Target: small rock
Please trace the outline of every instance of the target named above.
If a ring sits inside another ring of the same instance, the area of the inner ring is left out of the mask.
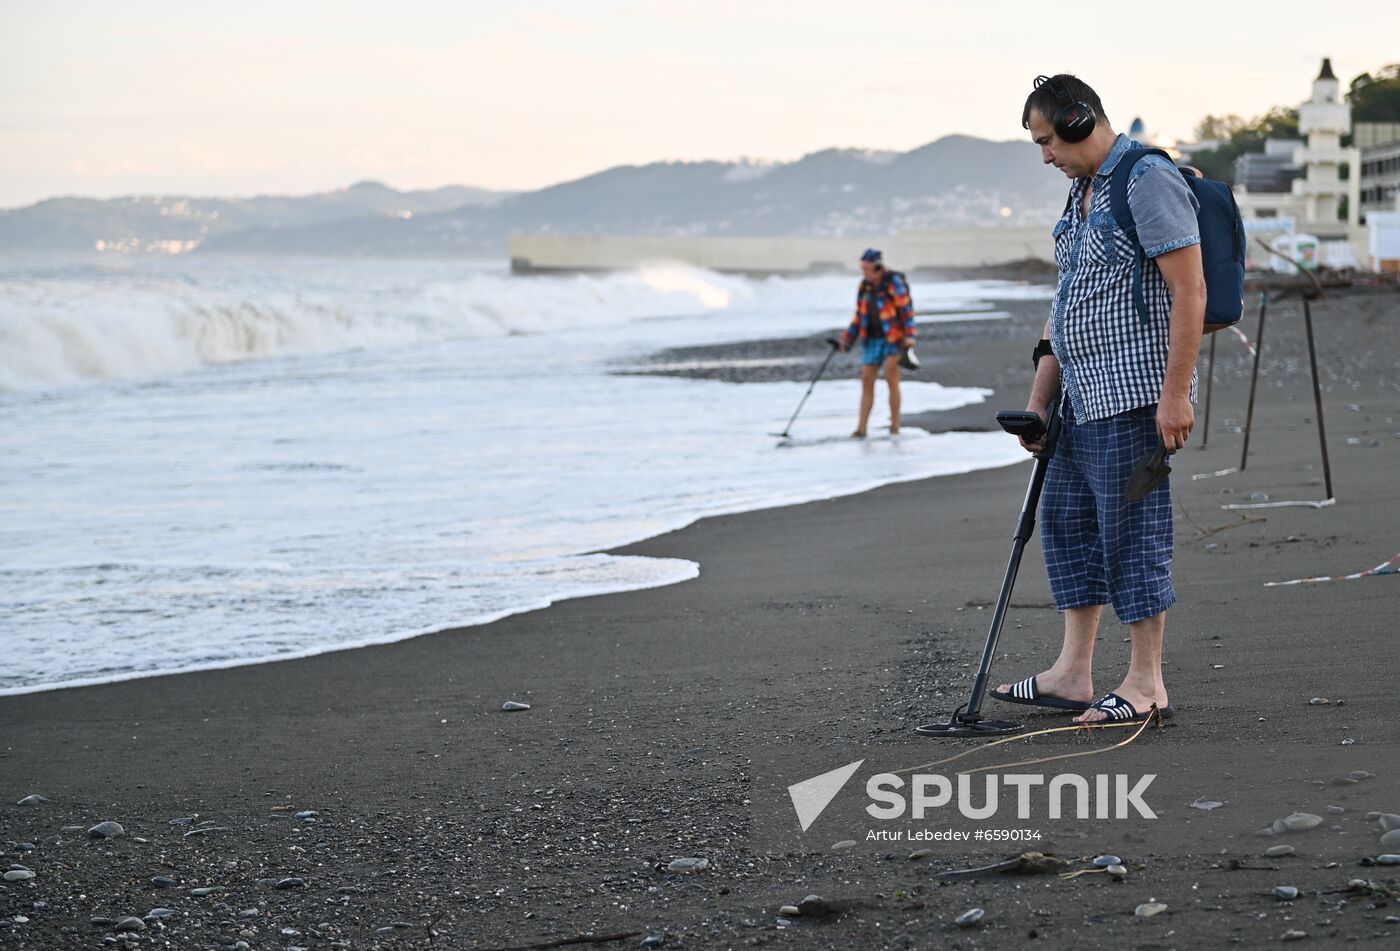
[[[1287,845],[1276,845],[1265,850],[1264,855],[1268,857],[1281,857],[1292,856],[1296,854],[1296,850],[1293,846]]]
[[[965,928],[970,928],[978,925],[982,920],[985,914],[984,908],[975,907],[961,914],[955,919],[955,923],[960,927]]]
[[[1269,495],[1266,493],[1261,491],[1251,492],[1250,501],[1255,502],[1265,502],[1269,500]]]
[[[1378,865],[1388,865],[1386,866],[1400,865],[1400,854],[1390,853],[1386,853],[1377,856],[1374,861]]]
[[[1124,879],[1128,873],[1126,867],[1120,864],[1114,864],[1106,867],[1106,873],[1116,879]]]
[[[1281,900],[1291,901],[1297,898],[1299,894],[1298,887],[1281,885],[1275,887],[1272,892],[1275,897]]]
[[[1106,868],[1113,865],[1122,865],[1122,860],[1118,856],[1109,854],[1103,854],[1093,858],[1093,865],[1100,868]]]
[[[1146,918],[1154,916],[1167,910],[1168,905],[1158,902],[1148,902],[1140,904],[1136,907],[1134,912],[1135,916]]]
[[[45,802],[49,802],[49,799],[41,795],[35,794],[31,794],[18,801],[16,805],[23,806],[35,806]]]
[[[88,829],[87,833],[90,838],[97,839],[112,837],[118,837],[125,834],[125,830],[118,822],[112,821],[103,821]]]
[[[797,904],[801,915],[809,917],[828,917],[840,913],[838,908],[817,894],[809,894]]]
[[[128,916],[118,921],[115,926],[115,930],[121,932],[138,932],[146,930],[146,923],[141,919],[134,916]]]
[[[143,917],[147,920],[156,919],[162,919],[175,914],[173,909],[162,907],[157,907],[152,909]]]
[[[303,879],[295,877],[288,877],[279,880],[274,884],[274,888],[283,890],[288,889],[301,887],[305,884]]]
[[[1313,814],[1303,813],[1294,813],[1280,820],[1284,827],[1280,829],[1275,825],[1276,831],[1288,831],[1293,832],[1306,831],[1316,828],[1321,825],[1323,821],[1321,817]]]
[[[1382,813],[1375,817],[1384,832],[1392,831],[1400,828],[1400,815]]]
[[[857,844],[855,840],[848,839],[835,842],[831,847],[831,851],[835,852],[844,851],[853,848]]]
[[[1354,739],[1350,738],[1345,738],[1341,741],[1340,745],[1345,746],[1349,746],[1354,745]]]
[[[1331,702],[1326,698],[1320,697],[1314,697],[1309,700],[1309,705],[1326,705]]]
[[[1350,777],[1358,781],[1363,781],[1374,777],[1376,775],[1365,770],[1355,770],[1350,773]],[[1341,703],[1339,700],[1339,706]]]
[[[1307,937],[1307,933],[1299,930],[1289,930],[1282,933],[1280,940],[1285,941],[1294,941],[1303,939]]]
[[[165,888],[174,887],[178,885],[177,881],[169,876],[157,875],[150,880],[150,884],[158,888]]]
[[[1202,798],[1198,798],[1189,805],[1193,808],[1208,811],[1222,807],[1225,803],[1221,801],[1210,800]]]
[[[778,914],[787,917],[795,916],[800,914],[800,909],[794,905],[784,905],[780,907]]]
[[[1338,805],[1328,805],[1326,808],[1329,813],[1336,814],[1345,813],[1345,807]]]
[[[5,872],[3,876],[5,882],[14,882],[31,880],[35,877],[35,873],[27,869],[12,869]]]
[[[639,947],[646,948],[657,948],[663,946],[665,939],[665,934],[661,932],[654,932],[643,937],[639,943]]]
[[[908,857],[911,860],[919,860],[930,856],[935,853],[933,849],[920,849],[911,852]]]
[[[198,897],[205,897],[217,891],[216,887],[199,887],[195,888],[192,888],[189,893],[193,896]]]
[[[318,811],[314,810],[305,810],[295,814],[294,818],[301,820],[312,818],[319,815]]]
[[[530,704],[511,700],[503,703],[501,709],[506,712],[512,712],[525,711],[531,709]]]
[[[1380,838],[1380,845],[1385,848],[1400,847],[1400,829],[1394,829],[1384,833]]]
[[[667,870],[672,872],[687,873],[702,870],[709,866],[708,859],[701,857],[683,857],[675,859],[668,864]]]

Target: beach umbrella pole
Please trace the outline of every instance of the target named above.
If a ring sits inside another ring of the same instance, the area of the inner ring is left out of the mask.
[[[920,725],[915,731],[922,735],[946,738],[958,738],[1003,735],[1020,731],[1022,724],[1011,721],[985,719],[979,711],[986,692],[991,669],[1024,549],[1034,533],[1036,513],[1049,464],[1054,452],[1060,428],[1058,400],[1052,404],[1047,422],[1045,448],[1034,454],[1035,461],[1018,520],[1011,551],[969,701],[954,712],[948,722]]]

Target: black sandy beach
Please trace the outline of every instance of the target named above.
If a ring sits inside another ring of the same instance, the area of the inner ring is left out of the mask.
[[[1400,740],[1395,712],[1400,575],[1275,588],[1265,582],[1364,571],[1400,551],[1400,294],[1352,289],[1315,304],[1336,506],[1258,510],[1249,522],[1222,502],[1324,498],[1298,301],[1272,308],[1248,471],[1194,482],[1189,476],[1238,463],[1250,358],[1233,334],[1221,333],[1208,449],[1196,443],[1176,457],[1178,604],[1169,617],[1166,670],[1176,717],[1121,749],[1026,770],[1160,774],[1149,798],[1162,816],[1154,823],[1068,822],[1034,843],[862,842],[832,852],[845,830],[824,817],[800,838],[781,786],[857,760],[912,767],[971,747],[915,737],[914,725],[943,718],[967,697],[1029,465],[894,485],[861,495],[704,521],[624,550],[699,561],[699,579],[661,589],[575,600],[492,624],[300,660],[0,699],[0,837],[11,864],[33,871],[0,889],[0,943],[13,948],[398,948],[593,947],[974,948],[1266,948],[1288,937],[1313,946],[1394,947],[1400,931],[1400,866],[1374,865],[1381,829],[1371,812],[1400,813]],[[1045,305],[1017,305],[1013,320],[928,327],[922,350],[931,379],[998,388],[987,406],[910,421],[931,428],[988,427],[993,409],[1020,408]],[[993,681],[1033,674],[1051,661],[1060,636],[1036,541],[1026,557]],[[978,754],[979,766],[1108,746],[1126,737],[1060,733]],[[1112,689],[1126,664],[1125,630],[1109,614],[1102,629],[1096,687]],[[1066,865],[1038,874],[938,874],[992,863],[1030,849],[1053,853]],[[1319,829],[1261,837],[1270,820],[1297,812],[1321,816]],[[1128,875],[1060,877],[1108,851],[1122,858]],[[988,703],[989,712],[1056,727],[1069,718]],[[823,353],[818,339],[762,345],[786,353]],[[105,819],[122,824],[124,836],[90,840],[87,829]],[[668,869],[675,858],[706,858],[709,867],[687,873]],[[813,893],[824,900],[794,916],[779,911]],[[953,920],[974,907],[986,914],[970,929]],[[1276,885],[1300,889],[1294,901],[1274,897]],[[505,699],[531,704],[525,712],[502,713]]]

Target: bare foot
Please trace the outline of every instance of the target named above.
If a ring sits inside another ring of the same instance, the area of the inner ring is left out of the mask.
[[[1131,683],[1126,681],[1112,692],[1130,702],[1139,714],[1145,715],[1154,703],[1159,709],[1165,709],[1168,705],[1168,696],[1164,686],[1160,681],[1155,684]],[[1109,719],[1109,715],[1104,711],[1091,708],[1073,719],[1074,723],[1093,723],[1102,722]]]
[[[1096,698],[1093,690],[1092,677],[1088,674],[1077,675],[1062,673],[1054,667],[1036,675],[1036,684],[1039,691],[1043,695],[1084,703],[1092,702]],[[1013,685],[1008,683],[1003,683],[997,689],[997,693],[1008,693]]]
[[[856,430],[851,434],[851,438],[856,439],[864,439],[867,437],[867,433],[863,430]]]

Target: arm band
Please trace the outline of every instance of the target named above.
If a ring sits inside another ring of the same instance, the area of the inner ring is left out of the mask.
[[[1033,351],[1033,366],[1038,366],[1039,359],[1043,356],[1054,356],[1050,341],[1047,339],[1041,339]]]

